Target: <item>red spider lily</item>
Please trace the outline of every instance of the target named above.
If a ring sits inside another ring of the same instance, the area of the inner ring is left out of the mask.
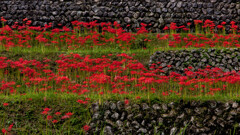
[[[101,84],[109,82],[110,78],[111,77],[102,73],[100,74],[94,74],[94,75],[90,77],[90,80],[93,82],[100,83]]]
[[[136,99],[141,99],[141,97],[140,96],[136,96]]]
[[[70,112],[69,112],[64,115],[67,115],[72,116],[74,114]]]
[[[64,117],[63,115],[61,119],[66,119],[72,117],[68,115],[64,115]]]
[[[11,125],[10,124],[7,131],[5,128],[2,128],[2,132],[4,135],[7,134],[9,134],[7,133],[11,131],[14,124],[13,122]]]
[[[183,28],[184,31],[189,31],[191,29],[187,28]]]
[[[222,22],[221,25],[226,25],[226,22]]]
[[[84,125],[83,128],[86,133],[90,128],[90,126],[86,125]]]
[[[117,24],[119,23],[115,21],[113,25],[117,28],[120,27],[120,24]]]
[[[222,29],[225,28],[221,25],[217,25],[217,26],[218,29]]]
[[[28,19],[29,18],[24,18],[23,21],[27,21]]]
[[[41,114],[47,115],[51,109],[49,108],[45,108],[42,110],[44,110]]]
[[[88,101],[78,100],[77,101],[78,103],[83,104],[88,104]]]
[[[188,22],[187,25],[189,26],[193,23],[190,22]]]
[[[61,115],[61,112],[56,112],[55,115]]]
[[[162,92],[163,97],[164,96],[168,96],[169,95],[167,91],[166,92]]]
[[[41,112],[41,114],[47,115],[49,112],[48,111],[45,111]]]
[[[129,104],[129,100],[125,99],[125,101],[124,101],[127,106]]]
[[[164,30],[168,30],[169,29],[166,25],[163,29]]]
[[[13,122],[10,126],[9,124],[8,131],[10,132],[11,131],[14,124]]]
[[[144,23],[139,24],[144,27],[146,27],[148,25]]]
[[[3,106],[8,106],[10,104],[8,103],[3,103]]]
[[[53,117],[54,116],[48,115],[47,118],[47,120],[51,120]]]
[[[26,25],[30,25],[32,22],[33,21],[29,20],[26,22]]]
[[[171,22],[170,24],[170,28],[171,30],[175,30],[179,28],[177,27],[176,23]]]
[[[231,21],[230,24],[233,25],[237,22]]]
[[[56,124],[57,122],[58,124],[58,120],[53,120],[52,123]]]
[[[1,16],[1,21],[4,22],[8,21],[2,17]]]
[[[196,25],[197,24],[203,23],[203,21],[199,20],[194,20],[194,24]]]
[[[7,134],[7,130],[3,128],[2,131],[2,132],[4,135]]]

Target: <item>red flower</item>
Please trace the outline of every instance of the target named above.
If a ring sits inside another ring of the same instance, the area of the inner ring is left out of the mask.
[[[11,131],[14,124],[13,122],[8,128],[9,133]]]
[[[44,111],[48,111],[47,112],[51,110],[50,108],[44,108]]]
[[[53,120],[52,123],[57,123],[59,121],[57,120]]]
[[[8,21],[2,17],[1,16],[1,21],[4,22]]]
[[[128,105],[129,104],[129,100],[125,99],[125,104]]]
[[[193,69],[193,67],[189,66],[188,68],[189,70]]]
[[[48,111],[43,111],[41,114],[47,115],[48,113]]]
[[[136,99],[140,99],[141,97],[140,96],[136,96]]]
[[[221,25],[225,25],[226,23],[227,22],[222,22]]]
[[[77,100],[76,102],[80,103],[81,104],[85,101],[81,100]]]
[[[60,112],[56,112],[55,115],[61,115],[61,113]]]
[[[23,21],[27,21],[28,19],[29,18],[24,18]]]
[[[233,25],[236,23],[233,21],[231,21],[230,24]]]
[[[140,24],[142,27],[146,27],[148,25],[144,23],[140,23]]]
[[[61,119],[66,119],[71,117],[68,115],[64,115],[64,117],[63,115]]]
[[[169,29],[166,25],[163,29],[164,30],[168,30]]]
[[[48,115],[47,118],[47,120],[51,120],[53,117],[54,116]]]
[[[86,125],[83,127],[84,131],[88,131],[90,128],[90,126]]]
[[[166,92],[162,92],[162,94],[163,96],[167,96],[168,94],[167,90]]]
[[[217,25],[218,30],[219,29],[222,29],[224,27],[221,25]]]
[[[194,24],[204,23],[201,21],[201,20],[194,20]]]
[[[2,131],[3,134],[7,134],[7,130],[3,128]]]
[[[3,106],[8,106],[10,104],[6,103],[3,103]]]
[[[69,112],[65,114],[71,116],[74,114],[70,112]]]

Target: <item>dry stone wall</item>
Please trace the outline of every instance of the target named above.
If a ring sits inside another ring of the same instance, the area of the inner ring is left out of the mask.
[[[199,48],[201,49],[182,50],[166,51],[158,51],[153,54],[150,58],[149,65],[150,69],[159,68],[160,68],[165,72],[162,74],[167,74],[167,75],[171,72],[175,72],[180,74],[184,74],[186,68],[191,67],[192,67],[191,71],[196,71],[199,69],[203,69],[207,67],[208,66],[221,68],[220,69],[225,72],[236,71],[240,71],[240,48],[235,48],[217,49],[211,48],[207,49],[203,49]]]
[[[196,19],[203,20],[209,19],[214,21],[218,24],[223,21],[228,23],[231,21],[239,22],[240,18],[240,0],[61,0],[63,1],[57,0],[0,0],[0,16],[1,16],[8,20],[7,25],[13,25],[15,21],[21,23],[24,18],[32,19],[32,25],[37,26],[44,26],[44,24],[51,22],[53,23],[53,27],[57,27],[59,23],[66,26],[70,26],[72,21],[76,20],[88,22],[95,20],[99,22],[111,22],[118,21],[125,29],[134,30],[142,23],[151,24],[148,28],[154,32],[158,32],[166,25],[170,24],[170,22],[174,22],[179,25],[183,25]],[[130,23],[131,27],[124,27]]]
[[[240,133],[240,111],[239,102],[235,102],[227,101],[229,102],[211,101],[191,101],[187,102],[179,101],[181,102],[159,103],[142,103],[125,105],[123,101],[109,101],[102,104],[104,105],[100,105],[97,103],[92,104],[91,110],[92,114],[92,119],[90,123],[90,129],[87,134],[99,134],[102,130],[104,135],[112,135],[116,134],[127,135],[131,134],[134,135],[151,135],[155,134],[168,135],[183,135],[181,134],[190,135],[211,135],[216,134],[220,135],[234,134],[236,135]]]

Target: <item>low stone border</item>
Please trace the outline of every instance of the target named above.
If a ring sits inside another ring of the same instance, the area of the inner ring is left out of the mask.
[[[217,49],[211,48],[213,49],[200,49],[186,50],[166,51],[159,52],[161,51],[159,51],[155,53],[150,57],[149,66],[151,68],[156,67],[154,68],[158,68],[160,67],[167,75],[171,72],[176,72],[182,74],[184,73],[184,69],[189,67],[190,65],[193,69],[191,70],[196,71],[197,69],[201,69],[206,68],[206,66],[216,67],[221,68],[224,72],[230,71],[234,71],[232,70],[239,71],[240,69],[240,48],[228,49]]]
[[[98,20],[98,22],[112,22],[117,21],[126,29],[134,31],[139,27],[141,23],[151,24],[152,25],[147,27],[154,32],[158,32],[162,30],[164,26],[169,25],[172,21],[180,25],[184,25],[195,20],[204,20],[208,19],[213,21],[217,24],[219,24],[223,21],[227,22],[226,31],[229,31],[231,21],[239,22],[240,18],[240,0],[169,0],[0,0],[0,17],[3,17],[8,20],[7,25],[13,25],[17,21],[20,25],[24,18],[32,19],[32,25],[37,26],[44,26],[44,24],[52,22],[54,27],[57,27],[59,23],[65,26],[70,26],[72,21],[78,20],[80,21],[89,22],[94,20]],[[130,23],[131,27],[125,27]]]
[[[90,129],[87,134],[100,134],[101,130],[105,135],[122,134],[120,135],[139,134],[151,135],[155,133],[163,135],[188,134],[199,134],[203,135],[224,134],[239,134],[240,132],[240,109],[239,102],[234,102],[202,101],[176,102],[152,104],[145,103],[137,104],[136,103],[127,105],[120,101],[116,102],[109,101],[111,102],[104,102],[102,106],[97,103],[92,104],[91,110],[92,114],[92,119],[90,123]]]

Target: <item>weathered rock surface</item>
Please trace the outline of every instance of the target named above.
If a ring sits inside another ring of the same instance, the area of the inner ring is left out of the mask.
[[[167,75],[171,72],[175,72],[181,74],[185,74],[185,70],[192,71],[196,71],[199,69],[203,69],[207,67],[208,65],[211,68],[217,67],[221,69],[226,72],[229,71],[237,71],[237,73],[240,69],[240,63],[239,65],[240,57],[240,48],[229,49],[227,48],[222,50],[216,49],[203,49],[185,50],[171,51],[155,52],[150,58],[149,65],[150,69],[158,68],[162,68],[165,72],[161,74],[167,74]],[[172,67],[166,68],[164,68],[170,65]],[[190,70],[189,67],[193,67]]]
[[[104,105],[93,104],[91,108],[92,115],[92,119],[89,125],[91,127],[87,134],[99,134],[101,130],[106,134],[150,134],[168,134],[172,135],[184,133],[185,134],[230,134],[234,129],[236,134],[240,134],[240,129],[239,125],[240,121],[239,117],[240,111],[239,102],[234,102],[230,101],[226,102],[212,101],[190,101],[182,102],[160,103],[148,104],[150,103],[133,104],[125,105],[123,102],[119,101],[118,102],[104,103]],[[120,110],[111,106],[114,104],[121,104],[123,105]],[[96,113],[96,105],[98,105],[99,109]],[[107,117],[109,116],[115,116],[113,117]]]
[[[140,25],[140,23],[152,23],[147,28],[153,32],[160,32],[164,26],[168,25],[172,22],[182,25],[194,20],[204,20],[209,19],[213,21],[217,24],[219,24],[223,21],[230,23],[230,20],[237,22],[240,20],[240,6],[239,1],[227,0],[219,0],[221,1],[213,0],[182,0],[184,1],[176,0],[128,0],[55,0],[0,0],[0,16],[8,20],[6,24],[11,25],[18,21],[21,26],[23,18],[26,18],[32,20],[32,25],[37,26],[43,26],[47,23],[53,22],[52,28],[57,27],[59,23],[65,26],[71,26],[71,21],[77,20],[89,22],[96,20],[100,23],[108,21],[112,22],[117,21],[121,22],[121,26],[128,30],[135,31]],[[129,23],[131,27],[124,27],[128,25]],[[226,27],[230,27],[229,23]]]

